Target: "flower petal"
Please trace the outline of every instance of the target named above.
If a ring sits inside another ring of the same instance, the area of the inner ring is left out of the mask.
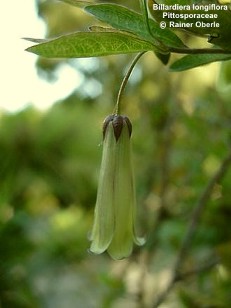
[[[134,186],[132,165],[131,158],[131,148],[130,135],[129,130],[127,125],[125,124],[116,145],[116,153],[114,183],[114,197],[115,219],[115,230],[113,238],[111,244],[109,245],[108,252],[113,259],[121,259],[130,255],[132,251],[133,245],[133,228],[134,220],[133,222],[135,206],[135,195]]]
[[[115,218],[113,198],[114,194],[114,180],[113,180],[115,172],[115,159],[116,161],[115,152],[116,142],[113,130],[112,123],[110,122],[106,131],[105,136],[103,143],[103,151],[101,167],[100,172],[98,189],[97,196],[94,219],[94,223],[92,233],[90,239],[92,242],[90,249],[94,253],[99,254],[107,249],[112,239],[114,233],[115,223]]]

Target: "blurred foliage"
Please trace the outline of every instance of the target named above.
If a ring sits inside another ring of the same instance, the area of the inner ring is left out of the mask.
[[[214,64],[182,73],[171,73],[149,52],[139,62],[131,78],[123,98],[123,109],[133,122],[133,144],[140,227],[149,239],[156,237],[156,245],[150,253],[150,262],[145,264],[146,247],[136,250],[132,258],[117,262],[110,260],[107,255],[93,256],[87,252],[89,243],[87,237],[92,223],[101,153],[101,125],[105,116],[112,112],[120,83],[132,56],[114,56],[90,60],[59,60],[60,65],[67,62],[81,72],[85,82],[64,100],[57,103],[46,112],[40,112],[31,107],[14,114],[1,114],[0,121],[0,306],[4,308],[31,307],[84,307],[88,308],[101,307],[138,307],[141,293],[146,307],[152,307],[153,300],[170,276],[171,268],[180,246],[193,209],[199,196],[225,156],[230,146],[231,103],[230,98],[230,62],[223,64]],[[231,300],[231,231],[230,227],[231,207],[230,185],[231,174],[229,170],[222,182],[216,184],[210,200],[204,212],[186,262],[182,266],[185,271],[193,270],[217,257],[221,260],[218,265],[190,276],[179,282],[165,302],[165,307],[229,307]],[[87,22],[78,10],[70,6],[49,1],[39,1],[40,15],[48,21],[48,34],[75,30]],[[165,212],[156,234],[151,233],[163,196],[163,182],[164,190]],[[50,61],[39,59],[38,64],[41,70],[50,68]],[[60,18],[60,11],[55,12],[59,8],[65,18]]]

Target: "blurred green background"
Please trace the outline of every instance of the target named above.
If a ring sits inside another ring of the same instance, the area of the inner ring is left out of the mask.
[[[123,113],[129,116],[133,124],[133,152],[139,213],[140,230],[151,241],[155,239],[152,249],[136,248],[132,257],[121,261],[112,261],[106,254],[98,256],[89,254],[88,234],[91,229],[101,157],[102,125],[103,119],[113,111],[120,83],[134,55],[109,56],[95,59],[57,60],[37,59],[38,74],[51,82],[58,67],[63,63],[71,65],[84,76],[84,83],[63,100],[58,101],[46,111],[39,111],[32,105],[15,113],[1,113],[0,120],[0,308],[31,307],[67,308],[78,307],[111,307],[115,308],[152,307],[155,298],[170,277],[171,269],[189,221],[192,210],[204,188],[230,149],[231,107],[231,68],[230,61],[221,65],[217,63],[182,73],[170,73],[150,51],[138,63],[130,80],[123,98]],[[174,289],[161,307],[230,307],[231,299],[231,230],[230,226],[231,212],[231,171],[227,171],[222,183],[217,183],[201,220],[184,266],[184,270],[191,270],[218,257],[220,263],[207,271],[202,271],[177,284]],[[78,30],[86,30],[89,25],[100,24],[78,9],[55,1],[38,1],[38,13],[46,21],[48,37]],[[165,208],[159,228],[153,233],[156,217],[163,200]],[[192,46],[205,46],[204,40],[180,35]],[[139,11],[138,2],[124,1],[114,1]]]

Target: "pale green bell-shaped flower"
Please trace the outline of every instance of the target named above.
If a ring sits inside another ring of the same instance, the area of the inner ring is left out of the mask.
[[[103,130],[103,152],[99,180],[98,190],[96,203],[93,228],[90,239],[92,241],[90,251],[94,253],[99,254],[107,250],[110,255],[113,259],[121,259],[127,257],[131,254],[134,242],[139,245],[143,244],[144,240],[136,236],[134,226],[135,221],[136,203],[131,156],[131,138],[132,126],[130,121],[126,116],[116,115],[109,115],[104,121]]]

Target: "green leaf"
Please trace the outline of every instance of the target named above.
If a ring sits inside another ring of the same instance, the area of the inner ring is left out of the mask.
[[[218,61],[222,61],[229,60],[231,59],[231,54],[191,54],[193,55],[189,55],[185,56],[179,60],[178,60],[175,62],[170,66],[170,70],[176,72],[182,71],[190,69],[203,65]]]
[[[28,51],[44,57],[55,58],[73,58],[92,57],[109,55],[118,54],[135,53],[149,50],[158,51],[156,47],[149,42],[143,40],[128,33],[115,31],[111,32],[105,31],[107,32],[79,32],[59,37],[59,38],[52,39],[33,46],[26,49]]]
[[[170,57],[170,53],[165,54],[157,52],[155,52],[156,55],[161,62],[165,65],[168,63]],[[113,28],[108,28],[100,26],[90,26],[89,29],[90,31],[99,32],[106,32],[111,31],[109,32],[113,31]]]
[[[165,46],[185,48],[186,47],[183,43],[173,32],[168,29],[160,29],[159,24],[152,20],[149,20],[150,26],[153,36],[149,32],[142,15],[122,6],[113,4],[98,4],[96,5],[85,6],[85,11],[93,15],[98,19],[109,24],[113,27],[117,29],[126,31],[130,31],[134,33],[138,36],[142,38],[150,41],[160,45],[158,42],[162,42]]]
[[[48,41],[48,39],[40,39],[32,38],[24,37],[26,38],[22,38],[22,39],[35,43],[43,43]]]
[[[58,1],[62,2],[78,7],[82,8],[88,5],[90,5],[94,3],[89,1],[73,0],[60,0]]]

